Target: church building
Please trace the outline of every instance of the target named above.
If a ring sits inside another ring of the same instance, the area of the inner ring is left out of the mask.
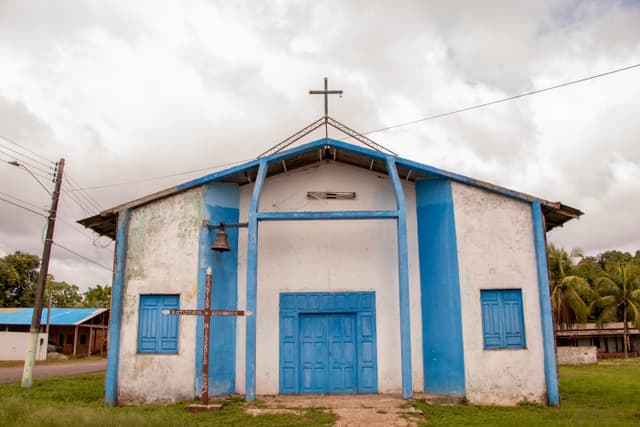
[[[169,310],[203,310],[207,269],[212,269],[212,309],[217,310],[246,310],[245,316],[211,316],[208,362],[208,388],[210,396],[241,393],[250,401],[261,395],[289,394],[392,393],[410,399],[416,392],[463,397],[473,404],[513,405],[523,401],[554,405],[560,404],[546,253],[545,232],[583,214],[577,209],[399,157],[326,115],[321,119],[251,162],[210,174],[79,221],[83,225],[116,241],[106,392],[106,404],[115,405],[185,401],[200,397],[203,383],[204,316],[169,314]],[[331,126],[349,135],[357,144],[326,137],[296,146],[292,143],[322,127]],[[212,245],[221,243],[226,232],[229,251],[212,251]]]

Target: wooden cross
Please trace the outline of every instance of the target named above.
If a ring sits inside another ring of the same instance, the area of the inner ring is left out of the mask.
[[[325,76],[324,81],[324,90],[311,90],[310,89],[309,94],[322,94],[324,95],[325,117],[325,118],[328,117],[328,95],[333,94],[337,94],[341,96],[344,92],[341,90],[328,90],[328,80]]]
[[[212,279],[212,272],[211,267],[207,267],[204,309],[200,310],[188,309],[179,309],[163,310],[162,313],[166,315],[199,315],[204,316],[204,329],[203,352],[202,381],[202,401],[204,405],[208,405],[209,396],[208,395],[208,379],[209,357],[210,327],[210,322],[211,316],[248,316],[252,314],[250,311],[238,310],[211,310]]]

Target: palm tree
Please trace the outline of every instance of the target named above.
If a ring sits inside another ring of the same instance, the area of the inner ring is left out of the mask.
[[[628,357],[628,321],[633,321],[635,328],[640,328],[640,270],[637,266],[626,263],[619,262],[615,262],[607,265],[604,273],[595,279],[594,283],[596,292],[599,296],[591,305],[592,308],[597,308],[602,310],[597,320],[599,326],[607,322],[618,320],[619,313],[622,312],[624,328],[624,357]]]
[[[550,276],[551,296],[554,319],[557,327],[563,329],[576,323],[586,323],[591,312],[587,304],[595,295],[586,279],[569,273],[573,270],[573,265],[571,261],[571,256],[563,249],[550,245],[548,248],[548,255]],[[572,255],[579,254],[578,250],[573,250]]]

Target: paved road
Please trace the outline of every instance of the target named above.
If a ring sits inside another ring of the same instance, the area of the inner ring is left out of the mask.
[[[33,378],[38,379],[54,376],[69,376],[90,373],[105,371],[107,364],[106,360],[79,360],[77,361],[70,361],[58,363],[53,363],[41,365],[36,365]],[[0,368],[0,383],[9,383],[21,381],[23,366],[17,367],[6,367]]]

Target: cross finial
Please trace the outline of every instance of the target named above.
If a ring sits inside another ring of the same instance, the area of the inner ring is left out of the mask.
[[[341,96],[342,96],[343,92],[342,90],[328,90],[328,80],[326,76],[324,79],[324,90],[311,90],[310,89],[309,94],[320,94],[324,95],[325,117],[325,118],[328,117],[328,95],[331,94],[337,94]]]

